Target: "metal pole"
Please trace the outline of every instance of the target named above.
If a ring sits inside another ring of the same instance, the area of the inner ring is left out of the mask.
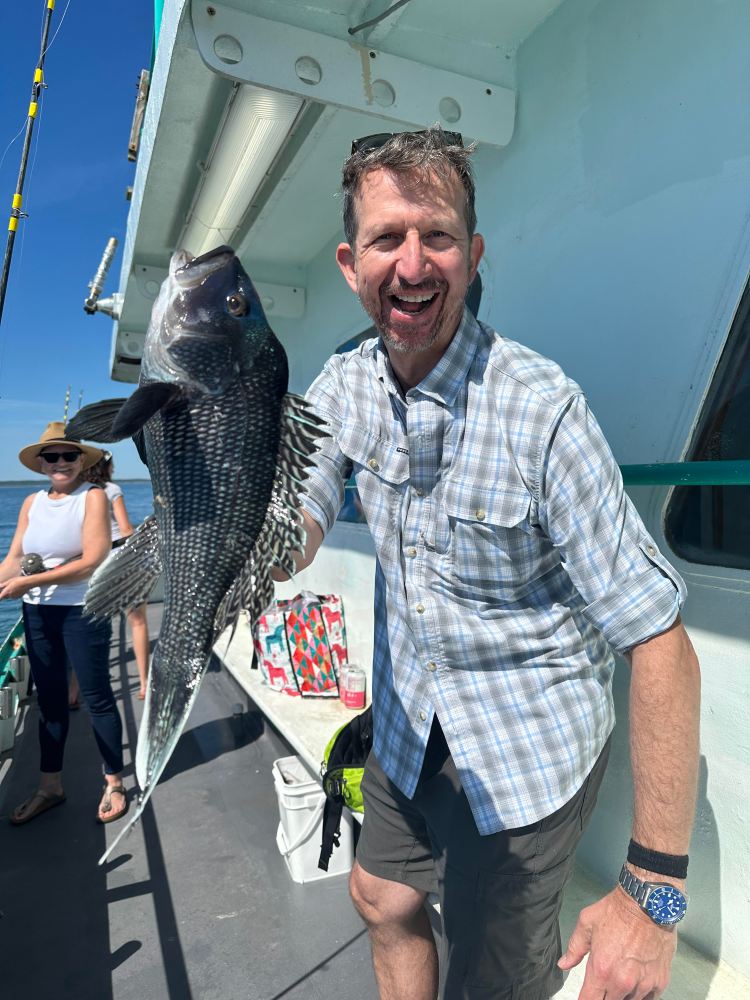
[[[8,235],[0,284],[0,320],[1,322],[16,232],[19,220],[23,214],[21,210],[23,189],[34,123],[37,116],[39,96],[43,85],[43,70],[48,40],[49,31],[55,0],[46,0],[46,9],[39,60],[35,71],[20,167],[16,188],[12,201],[12,207],[8,227]]]
[[[117,248],[118,242],[115,237],[111,237],[108,241],[98,268],[95,275],[89,285],[90,294],[86,299],[84,305],[84,311],[88,314],[94,314],[97,310],[97,302],[105,284],[106,278]]]

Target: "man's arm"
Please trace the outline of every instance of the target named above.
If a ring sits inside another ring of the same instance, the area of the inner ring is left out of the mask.
[[[666,854],[687,855],[696,802],[699,750],[700,674],[698,660],[679,618],[667,631],[633,648],[629,656],[632,667],[630,698],[630,742],[634,787],[633,839],[643,846]],[[657,926],[619,886],[601,900],[582,911],[559,967],[568,971],[591,952],[579,1000],[643,1000],[659,997],[668,984],[670,967],[676,946],[676,930]],[[684,881],[630,866],[638,878],[652,881],[669,882],[684,890]]]
[[[318,523],[304,510],[300,510],[302,517],[306,535],[304,552],[300,553],[296,552],[293,555],[297,573],[306,568],[313,562],[316,554],[322,543],[324,536],[323,531]],[[281,568],[272,568],[271,573],[272,579],[277,582],[283,582],[291,579]]]

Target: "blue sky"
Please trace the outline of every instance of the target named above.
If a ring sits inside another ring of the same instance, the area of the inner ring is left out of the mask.
[[[130,0],[126,3],[57,0],[50,33],[53,40],[45,61],[45,89],[35,127],[26,178],[23,209],[30,215],[19,224],[0,332],[0,480],[28,479],[30,475],[16,459],[20,448],[38,439],[49,420],[62,419],[67,386],[71,387],[71,413],[75,412],[81,391],[84,405],[102,398],[130,395],[134,387],[110,381],[108,373],[112,320],[102,314],[87,317],[82,306],[108,237],[115,236],[120,242],[104,294],[117,290],[128,208],[124,192],[133,181],[136,166],[126,159],[139,71],[150,67],[153,31],[153,0]],[[0,3],[0,36],[6,40],[0,74],[0,157],[0,214],[2,253],[7,239],[7,223],[17,177],[34,71],[38,57],[46,0]],[[145,477],[146,472],[130,441],[113,446],[118,478]]]

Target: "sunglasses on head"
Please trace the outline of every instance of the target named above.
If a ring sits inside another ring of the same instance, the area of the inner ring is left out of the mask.
[[[48,464],[55,464],[61,459],[66,462],[71,463],[78,459],[83,453],[80,451],[76,450],[74,451],[48,452],[44,453],[40,453],[39,457]]]
[[[394,136],[406,134],[423,135],[428,134],[424,131],[418,131],[416,132],[378,133],[353,140],[351,148],[351,153],[360,152],[360,153],[367,152],[381,147],[387,143]],[[461,133],[448,131],[443,131],[442,135],[445,137],[445,145],[457,145],[463,147],[463,142]]]

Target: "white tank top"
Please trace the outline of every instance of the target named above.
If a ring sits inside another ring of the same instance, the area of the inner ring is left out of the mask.
[[[110,506],[111,533],[112,541],[118,540],[122,537],[118,522],[115,516],[113,505],[116,499],[123,496],[123,492],[119,486],[113,482],[105,483],[104,489],[108,498]]]
[[[82,531],[85,513],[86,495],[93,486],[86,482],[69,495],[52,501],[47,490],[41,490],[36,494],[29,510],[29,523],[22,540],[23,554],[37,553],[41,556],[46,567],[50,569],[58,566],[66,560],[82,554]],[[88,580],[75,583],[64,583],[32,588],[22,596],[26,603],[49,605],[83,605]]]

